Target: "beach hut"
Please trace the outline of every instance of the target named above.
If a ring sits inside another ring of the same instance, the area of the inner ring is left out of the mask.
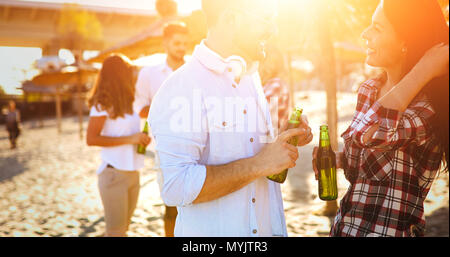
[[[145,30],[141,33],[129,39],[114,46],[109,48],[102,51],[96,56],[87,60],[88,63],[101,63],[108,56],[113,53],[119,53],[123,54],[132,60],[140,57],[157,53],[163,52],[162,39],[163,28],[166,23],[179,20],[179,17],[166,17],[156,21],[152,24]]]
[[[30,83],[35,86],[44,87],[53,87],[55,91],[56,99],[56,107],[58,130],[60,133],[61,129],[61,118],[62,114],[61,109],[61,87],[64,85],[76,86],[77,90],[78,114],[79,119],[80,135],[81,140],[83,136],[82,115],[82,105],[81,87],[89,82],[93,82],[99,70],[99,69],[91,65],[84,64],[80,64],[76,66],[68,66],[64,67],[59,70],[50,72],[44,72],[36,76],[32,79]]]

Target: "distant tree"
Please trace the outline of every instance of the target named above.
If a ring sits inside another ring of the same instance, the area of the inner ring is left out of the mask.
[[[200,10],[196,10],[198,11],[194,11],[188,16],[183,18],[182,20],[187,26],[189,30],[189,36],[191,43],[191,47],[189,48],[193,49],[195,45],[196,45],[201,42],[201,40],[205,38],[207,33],[207,30],[206,19],[203,12]]]
[[[331,42],[343,41],[357,44],[361,42],[361,34],[364,29],[370,25],[372,15],[380,0],[339,0],[327,1],[326,4],[321,4],[320,1],[309,1],[287,0],[280,2],[278,24],[279,32],[277,41],[281,45],[281,49],[288,49],[302,55],[313,58],[320,52],[320,47],[318,43],[318,33],[317,26],[323,22],[327,23]]]
[[[165,17],[176,16],[178,13],[178,8],[177,3],[173,0],[157,0],[155,6],[156,4],[156,9],[159,15],[163,17]]]
[[[79,67],[82,61],[82,56],[83,50],[89,49],[89,44],[98,44],[102,37],[102,27],[95,14],[93,14],[83,9],[78,4],[65,4],[61,12],[57,27],[60,43],[60,47],[69,49],[73,54],[75,58],[75,65]],[[82,96],[82,87],[81,83],[77,83],[78,113],[78,117],[80,126],[79,132],[81,140],[83,137],[83,130],[82,107],[83,103]]]
[[[449,0],[438,0],[439,3],[443,9],[444,14],[448,24],[449,20]]]
[[[0,98],[6,96],[7,95],[2,86],[0,84]]]
[[[99,42],[102,38],[102,26],[95,14],[89,12],[83,9],[78,4],[64,4],[63,8],[60,15],[57,26],[57,31],[61,47],[66,48],[72,51],[86,49],[90,44]]]

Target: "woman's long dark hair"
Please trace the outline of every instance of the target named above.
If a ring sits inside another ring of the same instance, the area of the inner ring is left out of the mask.
[[[435,45],[442,42],[449,44],[449,28],[446,22],[442,9],[436,0],[382,0],[382,4],[383,10],[387,18],[393,26],[398,36],[406,42],[407,49],[406,62],[403,74],[405,75],[412,69],[425,53],[429,49]],[[424,93],[430,101],[435,113],[431,121],[432,128],[439,139],[441,143],[445,157],[443,157],[446,163],[446,168],[448,171],[449,157],[449,74],[432,80],[422,89],[421,93]]]
[[[95,106],[97,108],[99,104],[102,110],[108,111],[112,119],[116,119],[118,117],[123,117],[127,114],[133,114],[132,104],[133,105],[135,90],[135,81],[134,71],[135,67],[133,66],[128,58],[120,54],[112,54],[105,59],[103,63],[102,68],[92,89],[88,101],[89,107]]]

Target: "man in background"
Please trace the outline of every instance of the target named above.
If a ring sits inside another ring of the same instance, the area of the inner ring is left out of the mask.
[[[184,23],[169,23],[164,27],[163,36],[163,45],[167,56],[164,62],[151,66],[143,67],[139,73],[136,85],[136,92],[134,106],[135,112],[139,113],[140,117],[147,119],[151,102],[159,88],[172,72],[176,70],[185,63],[184,58],[188,44],[188,29]],[[177,212],[176,207],[165,206],[166,208],[164,218],[165,235],[168,237],[173,237],[173,234]],[[153,137],[151,142],[154,142]]]

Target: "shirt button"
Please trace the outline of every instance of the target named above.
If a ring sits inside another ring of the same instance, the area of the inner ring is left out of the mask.
[[[224,126],[228,125],[227,124],[225,121],[221,124]]]
[[[255,140],[252,138],[250,138],[250,142],[253,142]]]
[[[232,68],[227,68],[228,73],[229,72],[232,72]]]
[[[245,110],[242,112],[245,114],[247,114],[247,111]]]
[[[252,234],[256,234],[257,232],[257,230],[255,228],[252,232],[254,233]]]
[[[252,198],[252,203],[255,203],[256,201],[256,199],[254,198]]]

